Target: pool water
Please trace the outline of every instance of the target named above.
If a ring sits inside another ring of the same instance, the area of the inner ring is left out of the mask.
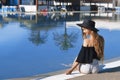
[[[82,39],[81,32],[80,28],[76,25],[76,23],[81,22],[86,18],[90,18],[94,20],[98,23],[97,26],[100,29],[99,34],[103,35],[105,39],[105,60],[113,58],[120,57],[120,48],[119,50],[120,45],[119,43],[120,39],[119,34],[120,36],[120,28],[118,27],[117,27],[120,21],[120,14],[113,14],[108,13],[107,16],[105,13],[101,13],[100,15],[88,13],[86,15],[83,13],[73,13],[72,15],[56,13],[57,14],[45,14],[47,15],[39,14],[34,15],[26,14],[4,14],[0,15],[0,79],[8,79],[12,78],[25,77],[32,76],[45,73],[61,70],[68,68],[74,59],[78,54],[80,50],[82,43]],[[112,29],[111,24],[115,24]],[[106,25],[102,24],[105,22]]]

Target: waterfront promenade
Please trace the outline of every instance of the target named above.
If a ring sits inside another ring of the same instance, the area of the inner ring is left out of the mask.
[[[79,74],[79,72],[78,71],[74,71],[71,75],[66,75],[64,74],[65,70],[54,72],[46,74],[38,75],[30,77],[25,78],[21,78],[11,79],[9,80],[119,80],[120,78],[120,58],[116,58],[114,59],[113,59],[105,61],[103,65],[101,66],[102,68],[100,72],[101,73],[95,74],[89,74],[87,75],[83,74]]]

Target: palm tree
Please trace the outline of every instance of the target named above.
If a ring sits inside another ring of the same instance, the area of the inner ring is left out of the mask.
[[[30,37],[28,38],[31,42],[37,46],[41,44],[44,44],[46,42],[47,34],[47,33],[42,34],[44,35],[40,35],[40,30],[32,30]]]
[[[60,33],[60,34],[56,32],[57,33],[53,33],[54,38],[55,42],[56,45],[60,47],[60,49],[64,50],[68,50],[70,48],[74,47],[74,43],[75,43],[78,37],[76,32],[73,32],[69,34],[67,33],[67,29],[65,25],[64,33]],[[66,24],[66,23],[65,22],[65,24]]]

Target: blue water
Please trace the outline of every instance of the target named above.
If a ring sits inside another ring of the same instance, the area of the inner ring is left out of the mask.
[[[45,73],[51,72],[68,68],[62,64],[71,64],[74,59],[78,54],[80,50],[82,44],[82,40],[81,31],[76,25],[71,26],[67,26],[67,22],[73,22],[81,20],[81,17],[79,20],[80,15],[76,14],[72,16],[61,16],[57,14],[57,15],[52,17],[51,15],[43,16],[45,15],[38,15],[36,20],[35,16],[24,15],[18,16],[20,15],[8,15],[4,17],[1,14],[0,19],[0,79],[16,78],[21,77],[25,77],[32,76]],[[103,35],[105,39],[105,58],[106,60],[120,56],[120,48],[119,50],[120,45],[119,43],[120,39],[119,34],[120,36],[120,30],[114,30],[102,29],[100,28],[99,34]],[[103,21],[104,19],[105,18],[101,19],[101,17],[93,17]],[[89,16],[82,16],[85,17],[89,18]]]

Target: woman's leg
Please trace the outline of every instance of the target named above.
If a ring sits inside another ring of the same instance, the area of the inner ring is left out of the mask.
[[[76,64],[76,61],[77,57],[76,57],[72,65],[72,66]],[[74,69],[75,70],[79,70],[79,65]]]
[[[89,74],[91,71],[90,72],[91,64],[81,64],[79,68],[80,73],[87,74]]]
[[[77,57],[76,57],[73,63],[71,68],[66,72],[66,75],[71,74],[74,69],[78,69],[78,67],[79,63],[77,62],[76,61]]]
[[[99,65],[98,60],[94,59],[92,65],[91,73],[92,72],[93,73],[98,73],[99,71]]]

